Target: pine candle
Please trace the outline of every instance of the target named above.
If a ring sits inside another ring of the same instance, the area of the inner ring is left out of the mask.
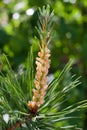
[[[28,103],[28,105],[32,110],[37,111],[37,110],[40,106],[41,105],[44,103],[44,95],[45,97],[47,86],[48,88],[47,82],[47,78],[48,70],[50,66],[50,58],[49,60],[50,55],[50,51],[47,46],[43,46],[40,50],[40,52],[38,52],[38,57],[36,59],[36,66],[37,64],[36,71],[35,80],[34,82],[36,87],[37,88],[33,89],[33,94],[34,94],[31,102],[30,100]]]

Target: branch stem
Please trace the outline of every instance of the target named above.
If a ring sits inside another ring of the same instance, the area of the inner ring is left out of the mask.
[[[10,127],[8,128],[2,129],[5,130],[16,130],[18,128],[22,127],[22,122],[20,121],[18,121]],[[33,113],[31,110],[31,114],[23,119],[25,119],[25,122],[23,123],[27,123],[26,124],[33,119],[31,118],[36,116],[36,113]]]

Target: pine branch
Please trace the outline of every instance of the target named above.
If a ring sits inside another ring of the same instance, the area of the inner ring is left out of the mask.
[[[87,100],[84,100],[80,102],[72,104],[73,105],[67,106],[63,105],[70,97],[70,91],[76,87],[80,84],[79,78],[75,78],[75,76],[71,76],[70,70],[71,70],[72,61],[69,62],[58,76],[54,78],[52,82],[49,85],[47,82],[47,76],[50,63],[49,56],[50,58],[50,50],[48,49],[48,45],[50,41],[50,35],[51,33],[50,28],[52,27],[52,23],[53,11],[51,14],[50,9],[48,5],[45,9],[45,5],[42,10],[40,9],[39,23],[38,26],[37,30],[39,34],[40,48],[40,53],[39,51],[38,56],[36,59],[36,66],[37,64],[36,71],[35,79],[34,81],[33,72],[33,60],[32,51],[31,49],[30,54],[28,60],[28,66],[26,67],[26,71],[23,71],[22,75],[21,73],[16,74],[13,72],[8,61],[6,57],[5,57],[9,67],[7,72],[5,75],[1,73],[0,78],[0,128],[3,127],[3,129],[1,130],[14,130],[23,128],[23,123],[26,124],[26,129],[29,128],[29,130],[37,130],[35,129],[42,130],[54,130],[52,129],[59,130],[66,130],[75,129],[73,130],[80,129],[75,125],[71,125],[67,124],[70,123],[67,121],[70,119],[76,118],[76,116],[71,116],[70,114],[81,110],[85,108],[87,108]],[[63,121],[68,122],[66,125],[64,124],[65,126],[61,125],[61,127],[59,123]],[[8,119],[3,118],[3,114],[8,114]],[[68,73],[68,78],[67,76]],[[33,89],[33,94],[32,92]],[[69,98],[68,96],[69,93]]]

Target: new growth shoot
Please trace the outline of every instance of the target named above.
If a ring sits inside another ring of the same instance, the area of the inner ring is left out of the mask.
[[[42,10],[39,9],[40,14],[39,18],[39,22],[37,30],[40,37],[40,51],[38,53],[38,57],[36,59],[36,73],[34,83],[36,88],[32,90],[33,92],[33,96],[32,101],[29,101],[28,104],[29,107],[32,111],[37,112],[38,108],[44,103],[44,96],[45,96],[48,85],[47,84],[47,75],[49,70],[50,64],[50,50],[48,49],[48,45],[50,41],[51,28],[52,24],[52,20],[51,20],[53,16],[53,12],[50,13],[50,8],[51,7],[47,6],[46,10],[44,6]]]

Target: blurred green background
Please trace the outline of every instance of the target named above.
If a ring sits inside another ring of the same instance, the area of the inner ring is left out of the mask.
[[[56,73],[55,74],[56,76],[68,61],[71,57],[74,61],[72,72],[72,74],[77,74],[77,76],[82,76],[81,81],[83,83],[72,92],[72,95],[68,102],[64,105],[70,104],[76,101],[82,100],[87,98],[87,45],[87,0],[0,0],[0,56],[4,52],[7,56],[11,64],[12,68],[16,71],[18,67],[22,66],[21,65],[26,63],[26,61],[30,46],[33,45],[35,57],[36,55],[38,50],[36,35],[38,38],[38,35],[35,29],[36,24],[37,26],[38,16],[38,7],[49,4],[54,12],[55,15],[53,19],[54,25],[53,31],[52,34],[52,41],[49,47],[50,47],[52,53],[51,60],[51,65],[50,74]],[[83,119],[79,120],[74,121],[85,129],[83,130],[87,130],[86,126],[87,124],[87,111],[84,111],[79,113]],[[2,55],[3,64],[1,60],[0,61],[0,69],[4,70],[4,72],[7,68],[6,64],[3,56]]]

